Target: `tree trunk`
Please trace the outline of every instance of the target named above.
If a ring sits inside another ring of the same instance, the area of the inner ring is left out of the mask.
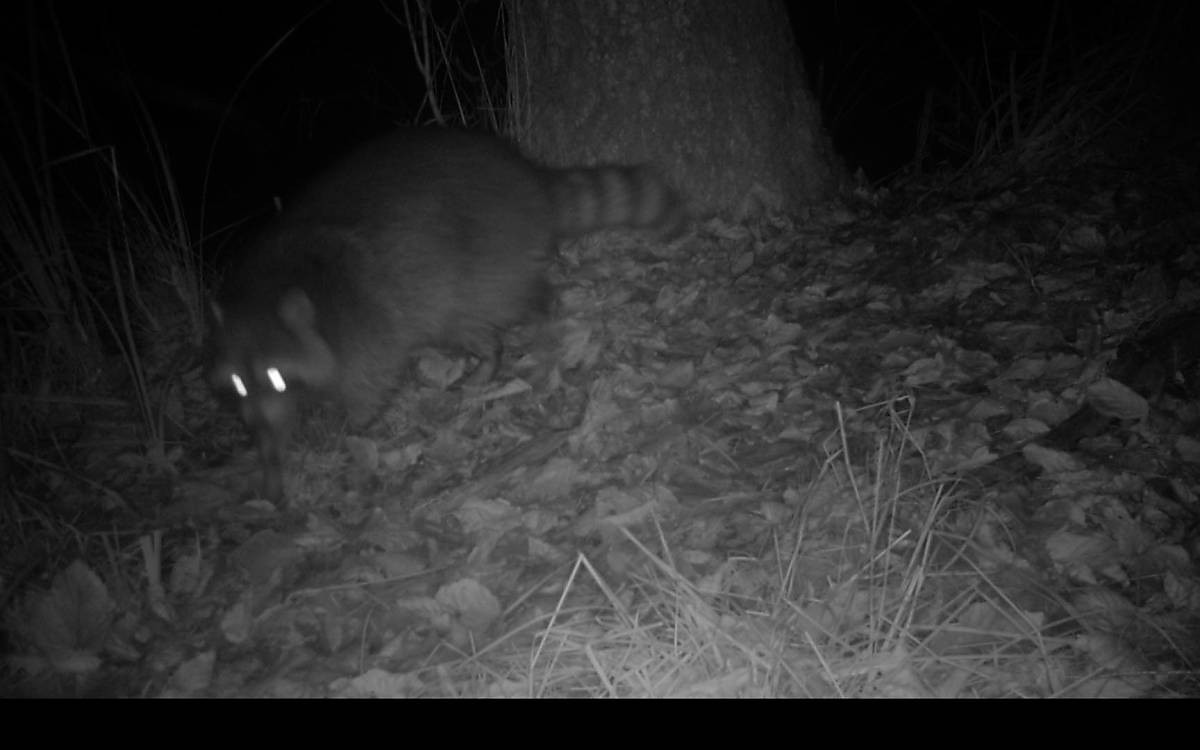
[[[785,9],[778,0],[507,0],[510,133],[529,153],[555,165],[608,162],[653,162],[687,194],[692,211],[699,216],[718,214],[740,218],[764,209],[791,212],[828,194],[840,172],[806,84]]]

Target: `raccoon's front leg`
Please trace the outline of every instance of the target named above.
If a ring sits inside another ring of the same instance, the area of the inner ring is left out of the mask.
[[[263,495],[265,499],[274,504],[278,505],[283,499],[283,482],[282,475],[284,438],[275,430],[267,426],[260,426],[257,431],[257,439],[263,472]]]

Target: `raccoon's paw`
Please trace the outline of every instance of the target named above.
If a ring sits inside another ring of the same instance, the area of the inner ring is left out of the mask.
[[[467,388],[480,388],[487,385],[493,380],[498,369],[499,360],[497,359],[481,359],[477,367],[468,375],[462,380],[462,385]]]
[[[492,331],[477,332],[470,336],[464,337],[463,345],[466,350],[478,358],[479,363],[476,367],[462,382],[465,387],[479,388],[486,385],[493,380],[499,368],[503,352],[503,347],[499,337]]]

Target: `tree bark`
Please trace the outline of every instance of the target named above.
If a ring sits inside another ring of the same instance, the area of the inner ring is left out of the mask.
[[[827,195],[842,174],[806,83],[785,9],[778,0],[506,0],[510,135],[534,156],[559,165],[652,161],[688,196],[690,210],[698,216],[717,214],[739,218],[764,210],[792,212]]]

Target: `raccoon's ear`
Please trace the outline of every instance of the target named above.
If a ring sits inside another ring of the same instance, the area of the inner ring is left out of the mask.
[[[294,378],[314,388],[324,388],[330,385],[335,375],[337,363],[333,352],[316,328],[316,311],[308,295],[298,287],[287,291],[280,300],[278,307],[279,318],[295,337],[299,350],[287,364]]]
[[[215,300],[209,299],[209,310],[212,320],[218,328],[224,326],[224,312],[220,305]]]
[[[310,329],[314,327],[315,321],[315,311],[311,301],[308,296],[302,289],[292,288],[285,293],[279,302],[278,313],[282,321],[293,329]]]

